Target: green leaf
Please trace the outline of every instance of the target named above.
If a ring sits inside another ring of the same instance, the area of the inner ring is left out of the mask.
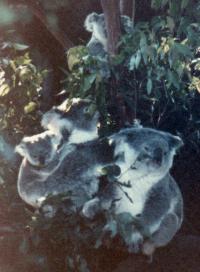
[[[67,53],[68,66],[70,71],[72,70],[74,66],[80,63],[81,63],[83,56],[87,55],[88,52],[86,47],[84,46],[75,46],[77,47],[70,48]]]
[[[178,53],[179,53],[186,57],[189,56],[187,57],[192,57],[192,53],[189,47],[190,46],[188,46],[184,44],[175,43],[174,45],[174,49],[178,51]]]
[[[138,51],[135,59],[135,68],[137,69],[140,63],[141,59],[141,53],[142,52]]]
[[[132,56],[131,56],[129,64],[129,70],[132,71],[133,71],[135,67],[136,59],[135,55],[134,55]]]
[[[90,89],[92,84],[95,80],[96,78],[96,74],[91,74],[93,75],[89,75],[84,77],[83,88],[82,87],[83,92],[85,92]]]
[[[24,112],[27,114],[32,112],[36,110],[37,106],[38,105],[34,102],[29,102],[28,105],[27,104],[24,108]]]
[[[23,44],[15,43],[14,42],[13,46],[15,50],[19,51],[23,51],[28,49],[30,47],[28,46]]]
[[[175,25],[175,23],[172,17],[168,16],[167,17],[167,24],[171,32],[173,32]]]
[[[149,78],[147,82],[147,94],[150,95],[152,91],[152,80]]]
[[[0,96],[2,96],[2,97],[7,95],[10,91],[10,89],[9,85],[5,83],[6,84],[2,84],[0,87]]]
[[[172,84],[175,88],[179,89],[180,85],[179,84],[179,79],[177,73],[173,71],[168,70],[167,72],[168,76],[168,80],[170,84]]]

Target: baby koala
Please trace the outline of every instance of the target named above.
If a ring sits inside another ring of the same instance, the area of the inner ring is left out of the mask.
[[[41,183],[41,172],[38,170],[24,159],[20,167],[18,178],[18,191],[22,199],[27,203],[36,208],[40,207],[45,199],[49,196],[53,196],[61,194],[70,194],[70,199],[78,209],[82,207],[86,201],[92,199],[94,194],[98,191],[99,185],[99,177],[101,173],[98,171],[105,165],[112,163],[113,157],[113,148],[106,139],[98,140],[99,139],[75,145],[69,144],[64,144],[64,155],[55,171],[51,172]],[[67,152],[69,147],[74,147],[74,149]]]
[[[21,155],[35,170],[40,172],[40,180],[43,181],[47,178],[47,176],[53,173],[61,160],[63,155],[63,141],[62,137],[59,133],[55,134],[51,131],[46,131],[39,134],[32,136],[24,137],[20,143],[20,144],[16,146],[15,151]],[[68,151],[71,151],[71,148],[68,148]],[[64,153],[66,155],[66,147]]]
[[[183,201],[181,193],[176,183],[169,173],[176,150],[183,144],[180,138],[171,134],[148,128],[131,128],[129,129],[124,129],[120,132],[110,137],[110,141],[115,145],[114,153],[115,163],[120,168],[121,172],[116,178],[116,184],[108,185],[109,193],[115,201],[114,213],[117,221],[123,214],[129,214],[132,218],[132,232],[131,236],[124,237],[130,252],[142,252],[147,255],[151,256],[156,248],[167,245],[179,229],[182,223],[183,217]],[[100,192],[99,196],[84,205],[83,214],[88,217],[95,215],[92,212],[92,208],[97,211],[104,205],[104,201],[108,203],[108,193]]]
[[[20,143],[20,144],[16,146],[15,150],[23,157],[24,157],[28,160],[30,164],[38,168],[38,169],[42,168],[46,166],[54,159],[56,154],[58,150],[58,148],[61,143],[61,136],[59,136],[50,131],[45,131],[45,132],[32,136],[24,137]]]
[[[99,115],[98,111],[96,109],[91,115],[89,112],[89,107],[91,107],[91,101],[87,99],[74,98],[70,100],[66,99],[60,106],[54,107],[43,115],[41,122],[42,127],[49,130],[53,132],[62,134],[64,138],[68,141],[68,144],[75,143],[81,143],[96,139],[98,138],[98,131],[97,127],[98,123]]]
[[[87,45],[87,49],[88,48],[91,55],[96,56],[103,58],[105,57],[108,51],[107,39],[107,35],[104,14],[98,14],[94,12],[87,16],[84,24],[85,28],[87,31],[92,32],[92,36],[90,40]],[[122,14],[121,19],[122,33],[131,33],[133,30],[133,23],[129,17]]]

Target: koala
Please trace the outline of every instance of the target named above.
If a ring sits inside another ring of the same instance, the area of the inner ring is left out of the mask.
[[[62,141],[60,136],[55,134],[50,131],[45,131],[45,132],[32,136],[24,137],[20,143],[20,144],[16,146],[15,151],[19,153],[21,156],[26,158],[30,164],[36,167],[41,168],[42,168],[47,165],[54,160],[55,156]]]
[[[96,110],[92,116],[89,112],[89,108],[91,105],[91,101],[87,99],[74,98],[69,101],[67,98],[59,107],[54,107],[43,115],[41,122],[42,127],[51,131],[55,133],[60,133],[65,139],[65,141],[68,141],[68,144],[75,143],[81,143],[93,140],[98,138],[98,130],[97,128],[99,116],[99,112]]]
[[[78,209],[82,207],[84,203],[93,198],[93,195],[98,191],[99,185],[99,177],[101,174],[100,169],[113,161],[113,146],[105,139],[97,139],[86,143],[71,145],[64,145],[64,150],[66,147],[66,152],[60,161],[59,166],[44,179],[42,179],[40,171],[35,169],[34,165],[30,164],[26,158],[22,161],[17,181],[18,187],[18,192],[23,200],[30,205],[36,208],[40,207],[45,199],[49,196],[63,194],[63,193],[70,194],[70,198]],[[75,148],[67,152],[69,146],[75,146]]]
[[[107,38],[106,28],[104,14],[98,14],[94,12],[87,16],[84,24],[85,28],[88,32],[92,32],[92,36],[90,40],[87,45],[87,47],[91,55],[96,56],[100,56],[98,57],[105,58],[106,56],[108,51]],[[121,20],[122,32],[125,33],[131,33],[133,30],[133,23],[129,17],[124,15],[121,16]]]
[[[55,134],[51,131],[46,131],[39,134],[32,136],[24,137],[20,143],[20,144],[16,146],[15,151],[21,155],[26,163],[30,164],[34,170],[32,171],[40,173],[40,178],[37,180],[43,181],[50,175],[52,174],[59,165],[62,160],[63,156],[70,152],[74,149],[74,145],[64,145],[64,143],[61,134]]]
[[[115,163],[121,169],[120,173],[117,177],[116,184],[109,184],[107,191],[102,192],[95,198],[86,203],[83,209],[83,214],[87,217],[94,217],[94,212],[98,212],[105,205],[104,202],[108,203],[108,194],[118,201],[115,201],[114,213],[116,217],[126,213],[130,214],[133,219],[132,230],[132,234],[127,241],[130,252],[141,252],[151,257],[156,248],[167,245],[182,225],[183,217],[183,201],[181,193],[176,183],[169,173],[176,150],[182,145],[181,139],[168,133],[148,128],[143,128],[139,127],[135,128],[124,129],[120,132],[110,137],[110,141],[115,143],[114,155],[115,159]]]
[[[98,134],[97,127],[99,115],[98,111],[94,112],[93,117],[89,113],[89,106],[91,106],[91,101],[84,99],[74,99],[70,100],[65,100],[60,106],[52,108],[51,110],[44,114],[42,119],[41,124],[46,131],[40,134],[24,138],[20,144],[16,147],[16,151],[24,158],[20,168],[18,180],[18,191],[22,199],[29,204],[36,207],[40,206],[46,195],[53,194],[53,189],[47,189],[49,183],[52,187],[54,182],[47,183],[49,182],[48,178],[59,168],[62,163],[66,163],[63,167],[65,168],[71,158],[72,154],[68,157],[70,153],[76,154],[78,159],[79,154],[76,148],[81,149],[78,144],[93,140],[98,138]],[[29,179],[29,175],[32,178],[30,183],[21,182],[24,178]],[[41,189],[40,194],[37,190],[38,186]],[[41,183],[41,181],[44,183],[37,186],[37,183]],[[30,169],[26,171],[24,175],[24,169]],[[58,190],[57,194],[62,193]],[[70,101],[71,103],[69,108]]]

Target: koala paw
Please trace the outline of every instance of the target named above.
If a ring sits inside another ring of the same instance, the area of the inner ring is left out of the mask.
[[[148,241],[146,241],[142,246],[142,250],[143,254],[149,256],[152,261],[152,257],[156,247],[155,246],[152,242]]]
[[[91,200],[90,200],[84,204],[82,211],[82,213],[85,217],[90,219],[94,218],[95,215],[99,212],[100,206],[100,202],[99,198],[95,198]]]
[[[142,248],[143,241],[143,237],[140,233],[136,231],[136,232],[133,233],[131,238],[131,242],[130,240],[129,243],[128,249],[129,253],[137,253],[141,252]]]

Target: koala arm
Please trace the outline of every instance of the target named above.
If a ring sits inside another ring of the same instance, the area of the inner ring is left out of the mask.
[[[170,213],[171,214],[167,214],[163,219],[160,225],[158,230],[148,239],[143,243],[142,248],[142,252],[146,255],[147,255],[151,256],[154,252],[157,247],[161,247],[167,245],[172,239],[175,235],[180,226],[179,221],[179,220],[176,214]]]
[[[168,188],[169,198],[164,200],[169,202],[169,205],[168,212],[165,212],[162,216],[158,213],[159,217],[155,221],[156,217],[155,216],[153,220],[148,219],[149,229],[151,229],[149,233],[146,237],[146,241],[144,242],[142,250],[144,254],[148,255],[152,255],[154,251],[157,247],[161,247],[166,245],[172,240],[176,233],[180,228],[183,220],[183,201],[182,196],[176,183],[171,176],[169,176],[170,180],[169,186]]]
[[[106,56],[106,50],[105,52],[104,47],[101,42],[99,42],[93,35],[87,45],[87,47],[89,51],[89,53],[93,56],[98,56],[102,58],[105,58]]]

